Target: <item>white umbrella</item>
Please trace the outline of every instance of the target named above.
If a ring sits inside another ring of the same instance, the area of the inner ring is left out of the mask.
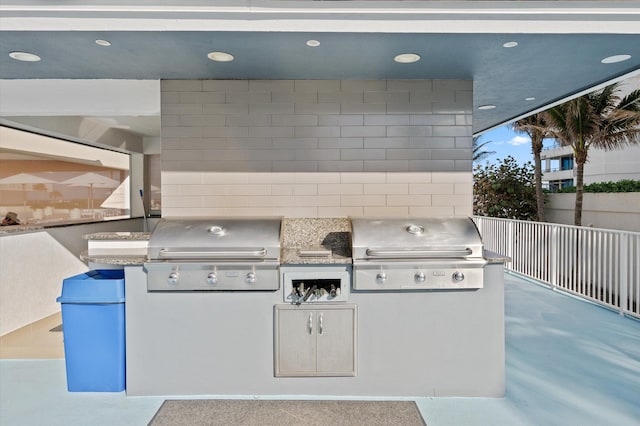
[[[130,201],[129,180],[128,176],[107,198],[99,207],[106,208],[125,209],[130,209]]]
[[[115,188],[119,186],[120,182],[100,174],[92,172],[89,172],[61,182],[59,183],[74,186],[87,187],[89,190],[87,208],[93,209],[93,188]]]
[[[22,214],[26,212],[26,206],[27,196],[26,185],[31,184],[52,184],[58,182],[48,179],[44,178],[34,175],[26,173],[18,173],[20,174],[13,175],[0,179],[0,185],[15,185],[17,184],[22,185],[23,197],[23,210]]]

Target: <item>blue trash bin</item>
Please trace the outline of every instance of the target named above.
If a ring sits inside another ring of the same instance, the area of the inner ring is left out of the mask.
[[[64,344],[68,392],[117,392],[125,390],[125,309],[124,270],[113,270],[96,270],[64,279],[61,296],[56,301],[61,303]]]

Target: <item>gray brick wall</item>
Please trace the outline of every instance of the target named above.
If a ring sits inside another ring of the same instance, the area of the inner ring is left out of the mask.
[[[356,216],[374,214],[405,216],[430,214],[471,215],[471,146],[472,82],[455,80],[357,81],[320,80],[167,80],[161,82],[163,215],[235,215],[280,214],[288,216]],[[411,184],[433,184],[434,179],[449,189],[447,193],[410,194]],[[361,183],[351,183],[353,175],[362,176]]]

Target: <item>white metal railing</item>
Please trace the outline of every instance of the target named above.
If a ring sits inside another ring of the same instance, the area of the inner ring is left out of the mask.
[[[507,269],[543,282],[551,286],[617,310],[623,315],[628,315],[640,318],[640,232],[631,232],[547,223],[513,220],[474,216],[473,218],[482,236],[485,249],[499,253],[509,257],[511,261],[506,264]]]

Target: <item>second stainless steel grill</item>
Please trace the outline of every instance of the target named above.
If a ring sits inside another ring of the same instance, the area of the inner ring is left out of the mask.
[[[281,218],[212,218],[162,219],[155,228],[149,241],[148,260],[146,264],[148,291],[204,291],[227,290],[277,290],[279,286],[280,232]]]
[[[353,237],[354,289],[362,290],[433,289],[475,289],[483,287],[483,269],[486,264],[483,254],[483,245],[475,224],[468,218],[380,219],[368,219],[352,219]]]

